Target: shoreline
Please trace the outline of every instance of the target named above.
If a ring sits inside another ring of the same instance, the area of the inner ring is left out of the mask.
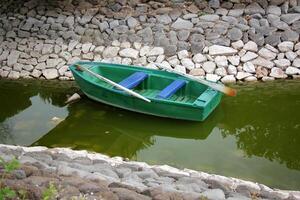
[[[181,170],[167,165],[149,165],[143,162],[127,161],[120,157],[109,157],[103,154],[90,152],[83,150],[72,150],[68,148],[25,147],[0,144],[0,155],[7,161],[11,159],[15,156],[23,165],[32,166],[53,174],[57,177],[78,177],[84,182],[95,182],[99,181],[107,184],[113,194],[122,196],[127,194],[124,189],[129,190],[139,196],[140,199],[149,199],[151,198],[162,199],[176,195],[182,199],[195,199],[203,197],[210,199],[239,199],[246,198],[283,199],[300,199],[300,191],[292,191],[273,189],[261,184],[234,178],[221,176],[188,169]],[[20,181],[33,180],[39,180],[40,184],[49,184],[49,177],[44,179],[40,177],[40,179],[27,176],[20,179]],[[82,190],[81,195],[96,195],[92,192],[90,185],[90,190]],[[157,198],[154,196],[164,195],[163,198]],[[65,179],[62,178],[57,184]],[[120,190],[113,190],[118,187]],[[102,196],[101,191],[98,195]],[[95,188],[94,191],[100,191]]]

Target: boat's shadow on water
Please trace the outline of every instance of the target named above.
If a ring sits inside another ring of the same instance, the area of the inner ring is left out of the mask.
[[[64,147],[67,146],[77,149],[87,149],[112,155],[119,155],[130,158],[134,157],[139,150],[149,147],[155,143],[153,136],[160,136],[177,138],[201,140],[205,140],[217,124],[219,115],[212,114],[205,122],[197,122],[171,119],[136,113],[95,102],[84,97],[83,99],[68,106],[69,113],[68,117],[33,145],[60,146]]]

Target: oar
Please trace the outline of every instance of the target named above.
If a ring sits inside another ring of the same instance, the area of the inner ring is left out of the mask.
[[[167,68],[163,66],[159,63],[153,63],[156,65],[160,68],[166,71],[173,73],[175,73],[188,78],[192,80],[196,81],[208,86],[225,94],[229,96],[236,96],[236,90],[228,87],[222,84],[220,84],[208,81],[204,79],[197,78],[191,75],[185,74],[175,70],[168,68]]]
[[[139,94],[122,86],[123,85],[120,85],[111,80],[104,77],[88,69],[79,65],[80,64],[76,64],[77,70],[85,71],[97,78],[110,84],[121,90],[122,90],[135,97],[143,100],[147,102],[151,102],[152,101]]]

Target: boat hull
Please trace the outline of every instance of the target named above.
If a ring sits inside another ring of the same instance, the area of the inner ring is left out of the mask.
[[[214,95],[213,99],[204,107],[199,106],[195,105],[190,105],[171,103],[167,101],[152,99],[150,103],[129,95],[121,90],[115,89],[108,89],[101,87],[94,83],[90,81],[86,80],[75,70],[71,68],[71,70],[73,73],[75,80],[81,89],[89,98],[102,103],[117,107],[128,110],[145,114],[153,115],[163,117],[179,119],[185,120],[200,121],[205,120],[208,116],[215,108],[219,103],[222,97],[221,93],[217,92]]]

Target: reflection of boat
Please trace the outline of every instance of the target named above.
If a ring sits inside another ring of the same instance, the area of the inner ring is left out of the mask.
[[[153,144],[154,136],[158,136],[204,140],[211,132],[216,125],[216,118],[213,116],[209,117],[204,123],[198,123],[186,121],[181,121],[163,118],[159,118],[152,116],[129,112],[84,99],[85,100],[69,105],[69,115],[66,119],[35,143],[33,145],[60,146],[62,147],[67,146],[77,149],[87,149],[111,155],[119,155],[130,158],[136,154],[136,152]]]
[[[129,110],[147,114],[171,118],[199,121],[203,121],[215,108],[219,103],[222,97],[221,93],[210,88],[200,83],[185,77],[169,72],[130,66],[115,64],[110,64],[94,62],[79,62],[69,67],[76,81],[81,89],[89,98],[106,104],[111,105]],[[146,98],[152,102],[150,103],[142,100],[138,98],[134,97],[115,87],[112,84],[95,77],[100,75],[122,86],[124,90],[129,89]]]

